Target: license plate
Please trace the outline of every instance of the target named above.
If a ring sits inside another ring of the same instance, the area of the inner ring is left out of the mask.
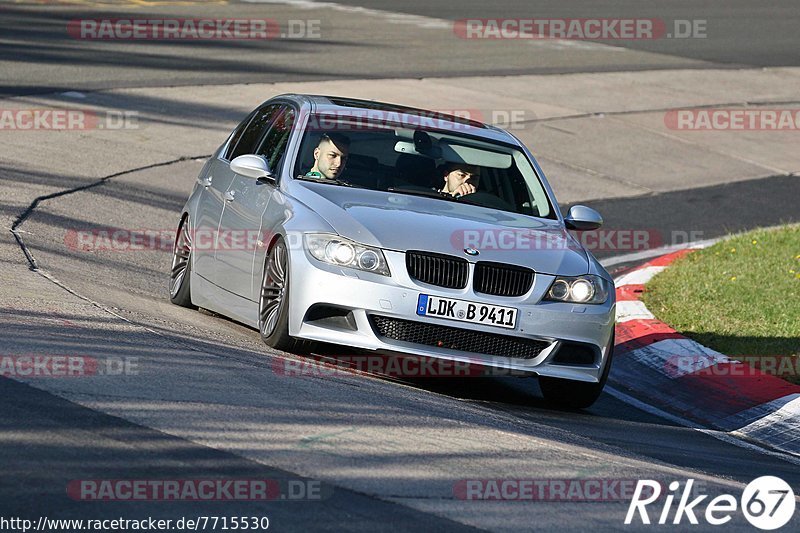
[[[418,300],[416,315],[433,317],[478,324],[488,325],[506,328],[514,328],[518,310],[514,308],[472,302],[430,295],[420,294]]]

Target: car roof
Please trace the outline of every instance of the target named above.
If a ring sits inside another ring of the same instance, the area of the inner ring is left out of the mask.
[[[436,124],[433,129],[449,130],[486,139],[519,145],[519,141],[513,136],[501,128],[472,119],[442,112],[378,101],[336,96],[305,94],[284,94],[279,98],[289,98],[302,105],[308,105],[312,113],[333,114],[344,116],[365,117],[365,111],[375,111],[381,113],[402,115],[420,118],[422,123],[429,121]]]

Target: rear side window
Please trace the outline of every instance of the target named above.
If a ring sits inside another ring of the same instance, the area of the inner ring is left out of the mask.
[[[232,160],[240,155],[251,154],[255,153],[259,142],[264,132],[274,117],[280,106],[276,105],[269,105],[258,110],[244,130],[230,154],[228,159]]]

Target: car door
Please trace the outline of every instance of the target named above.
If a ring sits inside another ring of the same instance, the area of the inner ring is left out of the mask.
[[[266,128],[269,124],[278,108],[277,104],[269,104],[256,109],[234,133],[225,151],[213,160],[205,176],[201,178],[201,184],[205,189],[202,200],[199,204],[196,216],[194,246],[195,260],[194,267],[196,273],[214,283],[219,284],[216,266],[216,254],[219,244],[219,224],[226,202],[225,197],[236,174],[230,170],[230,161],[240,155],[250,153],[257,147]]]
[[[254,265],[257,257],[263,257],[264,247],[270,242],[270,236],[262,233],[262,220],[271,198],[276,189],[275,185],[265,180],[257,180],[244,176],[236,175],[225,195],[226,200],[223,210],[219,229],[220,241],[216,255],[216,265],[220,287],[250,300],[257,301],[259,280],[253,280]],[[296,111],[288,105],[282,105],[275,113],[267,130],[260,141],[258,147],[250,153],[265,156],[275,176],[279,175],[287,145],[292,132]]]
[[[198,203],[193,222],[194,235],[193,240],[193,272],[209,280],[213,278],[216,233],[217,231],[224,201],[223,196],[230,184],[226,176],[224,167],[229,155],[238,143],[257,111],[254,111],[245,118],[234,131],[223,150],[215,157],[209,163],[198,178],[204,190]]]

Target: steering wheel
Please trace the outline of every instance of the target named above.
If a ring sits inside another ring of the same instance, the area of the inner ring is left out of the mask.
[[[477,192],[459,197],[465,200],[469,203],[473,203],[483,207],[487,207],[510,211],[516,211],[515,207],[497,196],[483,191],[475,191]]]

